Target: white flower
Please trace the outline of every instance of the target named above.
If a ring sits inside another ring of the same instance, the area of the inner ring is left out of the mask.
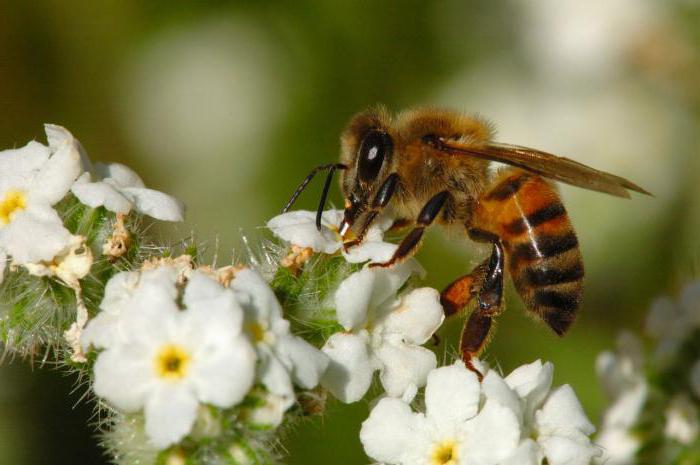
[[[567,384],[550,391],[553,369],[550,363],[543,364],[539,361],[518,368],[504,379],[496,372],[475,361],[485,376],[482,383],[478,382],[475,374],[467,370],[462,362],[436,369],[429,374],[425,393],[426,415],[412,413],[408,405],[401,400],[390,398],[381,399],[363,425],[360,436],[366,452],[370,457],[389,464],[416,465],[540,465],[546,457],[548,465],[588,465],[598,451],[591,443],[588,437],[594,430],[584,413],[572,389]]]
[[[376,268],[365,268],[351,275],[341,283],[335,294],[337,321],[347,330],[332,335],[322,349],[332,360],[321,384],[342,402],[353,402],[361,399],[370,387],[374,371],[379,370],[381,383],[389,396],[398,397],[406,395],[425,383],[427,374],[436,366],[435,353],[420,346],[428,341],[445,318],[437,290],[429,288],[418,288],[397,298],[396,293],[413,273],[421,270],[416,261],[411,260],[390,269]]]
[[[9,255],[15,264],[49,262],[58,254],[70,245],[72,238],[70,233],[63,225],[57,213],[52,207],[67,195],[71,185],[81,171],[78,143],[68,131],[61,127],[47,124],[45,128],[49,145],[48,147],[33,141],[21,148],[0,151],[0,250],[4,254]]]
[[[230,285],[245,313],[245,328],[257,351],[260,363],[259,372],[260,382],[276,397],[284,412],[295,402],[293,383],[305,389],[311,389],[317,385],[329,362],[328,357],[303,339],[291,334],[289,321],[282,317],[282,309],[272,290],[258,273],[250,269],[237,271],[235,278]]]
[[[685,445],[691,444],[697,439],[700,428],[698,417],[699,412],[697,408],[687,395],[683,394],[677,394],[670,402],[665,412],[666,424],[665,422],[664,433],[667,437]]]
[[[105,324],[105,318],[93,328],[96,319],[90,322],[84,335],[88,342],[107,348],[98,355],[94,368],[95,379],[94,388],[96,394],[126,412],[144,411],[146,432],[155,447],[164,448],[180,440],[189,433],[195,420],[200,402],[227,409],[242,400],[253,384],[256,357],[253,348],[242,332],[243,313],[232,291],[204,274],[196,271],[192,273],[180,298],[176,284],[177,272],[173,266],[145,271],[134,284],[135,275],[130,273],[118,275],[116,284],[111,282],[103,304],[112,324]],[[110,331],[111,335],[100,334],[100,331]]]
[[[347,252],[343,248],[343,241],[339,234],[338,229],[343,217],[343,210],[330,210],[323,212],[321,232],[316,229],[316,212],[299,210],[286,213],[274,217],[267,223],[267,227],[278,237],[292,244],[302,247],[308,247],[319,253],[333,254],[340,250],[347,261],[353,263],[361,263],[366,261],[381,262],[389,261],[398,246],[382,241],[382,234],[391,227],[392,221],[386,217],[382,217],[375,221],[368,230],[362,243],[352,247]]]
[[[459,362],[453,365],[436,369],[429,374],[425,394],[425,413],[414,413],[408,404],[399,399],[387,397],[380,400],[372,410],[368,419],[361,425],[360,438],[366,452],[373,459],[390,464],[413,465],[494,465],[502,463],[511,455],[517,453],[521,435],[519,421],[514,411],[494,398],[487,398],[481,407],[481,387],[475,374]]]
[[[671,360],[683,342],[692,332],[700,327],[700,280],[689,284],[684,287],[677,302],[667,297],[658,298],[653,302],[647,317],[646,326],[647,332],[659,340],[655,352],[656,359],[663,364]]]
[[[508,463],[525,463],[540,464],[542,455],[546,458],[549,465],[587,465],[601,452],[593,445],[588,437],[596,430],[586,416],[572,388],[568,385],[560,386],[550,391],[553,371],[553,364],[538,361],[519,367],[506,377],[504,382],[497,373],[492,370],[487,372],[482,384],[486,397],[499,399],[503,404],[511,406],[522,419],[523,440],[517,453],[517,461],[512,456]],[[505,388],[504,383],[514,392],[519,400],[517,403]],[[529,444],[530,437],[537,444]],[[529,461],[523,460],[523,456],[529,456]]]
[[[634,463],[636,454],[641,444],[639,438],[634,435],[631,430],[639,418],[648,396],[648,387],[642,371],[643,365],[643,356],[641,342],[632,334],[628,332],[622,332],[618,338],[617,344],[618,348],[616,353],[604,352],[599,355],[596,364],[596,370],[611,403],[603,415],[601,430],[596,438],[596,443],[602,448],[603,454],[599,462],[611,465],[625,465]]]
[[[178,200],[173,197],[158,191],[146,188],[142,180],[133,170],[119,163],[102,164],[97,162],[91,171],[87,165],[86,170],[76,181],[71,188],[74,195],[83,203],[93,208],[104,206],[107,210],[117,213],[128,214],[132,208],[138,212],[160,220],[171,221],[183,221],[184,207]],[[92,181],[93,175],[97,180]]]

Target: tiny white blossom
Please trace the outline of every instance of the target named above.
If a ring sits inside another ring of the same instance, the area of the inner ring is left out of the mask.
[[[102,306],[105,318],[92,320],[86,329],[83,343],[106,348],[98,355],[94,368],[94,392],[126,412],[144,411],[146,432],[155,447],[164,448],[179,441],[189,433],[195,420],[200,403],[226,408],[238,404],[253,385],[256,358],[254,350],[242,332],[243,312],[231,290],[225,288],[213,279],[198,271],[191,273],[180,299],[177,284],[178,273],[174,267],[165,266],[138,274],[128,273],[117,275],[116,282],[110,281]]]
[[[0,151],[0,252],[11,257],[13,263],[23,265],[30,263],[49,262],[57,255],[69,247],[72,239],[70,232],[64,227],[57,213],[52,207],[65,197],[74,181],[81,171],[78,143],[68,131],[61,127],[47,124],[45,128],[49,145],[48,147],[33,141],[21,148]]]
[[[653,302],[647,317],[646,324],[647,332],[659,340],[658,341],[654,356],[662,364],[670,361],[677,352],[681,345],[691,332],[700,328],[700,280],[684,286],[679,299],[675,301],[668,297],[660,297]]]
[[[611,403],[603,415],[601,429],[596,438],[596,443],[602,448],[602,456],[599,462],[611,465],[626,465],[634,463],[636,454],[641,444],[640,439],[632,432],[632,428],[638,420],[648,396],[648,386],[643,373],[643,356],[641,342],[632,334],[628,332],[622,332],[618,338],[617,345],[617,352],[604,352],[600,354],[596,362],[596,370]]]
[[[516,403],[504,388],[499,375],[493,370],[487,372],[482,384],[487,398],[494,397],[500,399],[504,404],[509,405],[517,412],[522,412],[522,424],[523,440],[533,439],[540,450],[530,458],[545,457],[549,465],[588,465],[592,459],[600,454],[600,450],[592,444],[588,437],[596,430],[586,416],[572,388],[568,385],[562,385],[550,391],[554,366],[550,363],[543,363],[538,360],[530,364],[522,366],[512,372],[504,379],[505,383],[519,398],[520,407],[516,408]],[[521,443],[519,454],[539,450],[533,445],[525,446]],[[539,464],[539,460],[531,462]]]
[[[308,247],[319,253],[334,254],[340,250],[347,261],[353,263],[360,263],[368,261],[379,262],[384,262],[389,260],[397,248],[396,244],[384,242],[381,236],[392,226],[392,221],[386,217],[382,217],[375,221],[368,230],[362,243],[344,250],[343,241],[339,233],[338,228],[343,217],[343,210],[330,210],[323,212],[320,232],[316,227],[316,212],[299,210],[286,213],[274,217],[267,223],[267,227],[279,238],[299,247]]]
[[[230,285],[245,313],[245,329],[257,352],[259,360],[259,377],[262,384],[276,397],[270,405],[281,405],[282,413],[295,402],[295,397],[293,383],[305,389],[310,389],[317,386],[330,361],[326,355],[301,338],[290,333],[290,324],[282,315],[282,309],[273,291],[258,272],[250,269],[237,271],[235,278]]]
[[[699,412],[694,403],[684,394],[677,394],[670,402],[665,411],[665,421],[664,434],[669,438],[685,445],[689,445],[697,439],[700,428],[700,423],[698,419]]]
[[[489,398],[481,405],[481,386],[475,374],[467,369],[462,362],[435,369],[429,374],[425,391],[425,413],[412,412],[411,407],[401,399],[386,397],[380,400],[372,410],[369,417],[362,425],[360,438],[368,457],[388,464],[413,465],[494,465],[501,463],[517,452],[521,434],[518,417],[512,409],[495,398]]]
[[[466,369],[462,362],[433,370],[429,375],[425,392],[426,413],[413,413],[405,402],[395,398],[384,398],[379,401],[362,427],[360,437],[366,452],[370,457],[388,464],[417,465],[541,465],[545,459],[549,465],[587,465],[598,452],[587,437],[595,430],[586,417],[572,389],[567,384],[550,391],[553,369],[551,364],[538,361],[518,368],[505,378],[475,361],[480,371],[486,375],[480,384],[474,373]]]
[[[424,385],[427,375],[436,365],[435,353],[421,346],[428,341],[444,320],[444,313],[436,290],[429,288],[419,288],[397,297],[396,293],[413,273],[422,271],[416,261],[411,260],[389,269],[377,268],[365,268],[351,275],[342,282],[335,293],[335,301],[337,320],[347,331],[332,335],[322,349],[330,358],[331,362],[322,383],[334,396],[344,402],[354,402],[361,399],[370,387],[374,372],[379,369],[381,383],[389,396],[400,397]]]
[[[171,196],[158,191],[146,188],[141,178],[132,170],[124,165],[117,163],[104,164],[96,163],[94,167],[86,166],[86,171],[76,180],[71,189],[74,195],[83,203],[94,208],[101,206],[112,212],[126,214],[134,209],[138,212],[160,220],[169,221],[183,221],[184,207],[178,200]]]

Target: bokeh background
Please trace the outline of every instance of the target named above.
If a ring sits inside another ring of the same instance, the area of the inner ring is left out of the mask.
[[[613,346],[616,333],[623,328],[642,329],[645,310],[656,294],[671,292],[697,272],[700,223],[700,2],[691,0],[565,0],[332,2],[319,0],[222,2],[30,0],[0,0],[0,147],[21,146],[31,139],[43,140],[42,122],[66,125],[82,142],[94,160],[125,162],[142,174],[148,185],[176,195],[188,205],[188,220],[170,235],[181,238],[193,231],[222,257],[241,248],[241,231],[254,240],[312,166],[337,159],[339,133],[351,114],[380,101],[397,110],[416,105],[440,105],[485,116],[497,125],[498,140],[545,149],[632,179],[656,195],[623,200],[563,186],[561,190],[579,235],[587,267],[586,302],[575,328],[562,340],[526,317],[513,294],[485,358],[507,370],[540,357],[556,363],[556,383],[572,383],[593,420],[598,418],[605,402],[594,375],[594,360],[600,351]],[[75,381],[59,372],[6,358],[0,369],[0,464],[106,464],[89,427],[91,409],[73,389]],[[286,438],[290,464],[365,464],[357,433],[369,407],[362,403],[349,408],[331,403],[327,417],[306,423]],[[486,253],[459,237],[448,237],[435,229],[418,256],[428,271],[427,284],[440,288],[469,269]],[[435,348],[442,357],[452,352],[461,322],[452,322],[442,329],[443,343]],[[300,199],[300,207],[314,209],[321,181]],[[337,206],[342,202],[337,190],[332,197]]]

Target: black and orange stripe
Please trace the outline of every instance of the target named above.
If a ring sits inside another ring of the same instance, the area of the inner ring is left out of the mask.
[[[518,292],[523,299],[528,309],[540,317],[558,334],[563,334],[570,326],[580,305],[582,296],[584,269],[578,241],[565,209],[557,193],[550,184],[541,177],[516,169],[509,169],[496,180],[494,187],[482,196],[474,216],[472,226],[492,233],[499,237],[505,248],[508,269]]]

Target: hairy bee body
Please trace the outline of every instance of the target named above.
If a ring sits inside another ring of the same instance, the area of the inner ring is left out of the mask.
[[[443,291],[441,298],[446,315],[458,313],[475,297],[478,303],[466,322],[461,343],[462,356],[467,366],[476,371],[469,360],[483,348],[495,317],[503,308],[503,278],[508,273],[528,310],[542,319],[559,335],[563,335],[573,322],[581,302],[584,272],[578,241],[567,213],[551,180],[628,198],[630,191],[648,194],[644,189],[627,180],[539,150],[493,142],[493,127],[480,118],[445,110],[425,108],[403,112],[394,117],[382,106],[355,115],[341,135],[341,163],[320,166],[307,177],[288,203],[287,209],[319,169],[329,170],[317,217],[318,227],[333,170],[342,170],[341,186],[345,199],[344,219],[339,228],[342,237],[355,236],[345,247],[351,247],[362,241],[366,231],[379,214],[387,212],[400,223],[413,225],[389,261],[369,265],[388,267],[413,255],[419,246],[425,229],[436,222],[475,241],[491,243],[492,254],[470,273],[457,279]],[[493,161],[508,165],[493,170]]]

